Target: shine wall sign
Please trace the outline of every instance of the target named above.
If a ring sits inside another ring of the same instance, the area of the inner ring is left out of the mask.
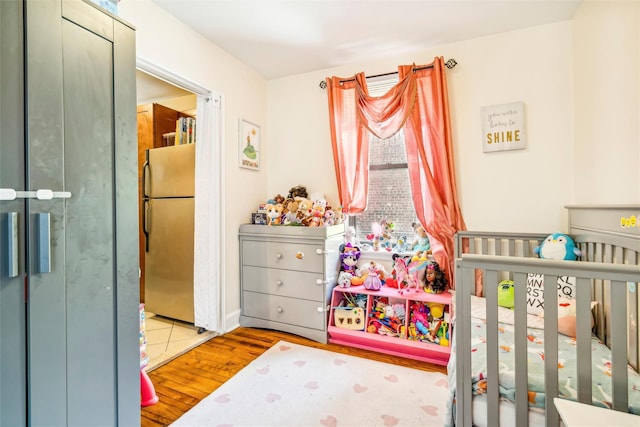
[[[483,143],[482,141],[483,152],[490,152],[522,149],[526,148],[525,126],[524,113],[524,102],[511,103],[484,107],[481,108],[482,119]]]

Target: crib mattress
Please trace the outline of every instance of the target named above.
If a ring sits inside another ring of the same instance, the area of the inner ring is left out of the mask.
[[[529,406],[543,409],[545,405],[544,378],[544,331],[536,327],[528,327],[527,334]],[[593,405],[608,408],[612,408],[611,350],[596,337],[592,336],[591,342],[592,360],[592,393]],[[512,324],[500,323],[498,331],[499,341],[499,389],[501,398],[515,403],[515,379],[514,328]],[[576,360],[576,342],[574,338],[558,334],[558,365],[559,397],[576,400],[577,365]],[[474,395],[483,395],[486,391],[486,322],[481,315],[471,319],[472,390]],[[628,366],[629,404],[629,412],[640,415],[640,375],[632,368]],[[449,421],[453,424],[455,393],[455,359],[456,350],[454,347],[448,367],[450,391]],[[477,309],[474,314],[478,314]]]

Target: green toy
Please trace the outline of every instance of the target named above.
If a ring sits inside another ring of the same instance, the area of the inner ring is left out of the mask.
[[[513,310],[514,306],[514,282],[511,280],[504,280],[498,283],[498,305],[502,307],[508,308]]]

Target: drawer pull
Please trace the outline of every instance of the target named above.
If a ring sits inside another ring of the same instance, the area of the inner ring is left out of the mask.
[[[322,285],[326,283],[327,282],[321,279],[317,279],[316,282],[317,285]]]
[[[325,311],[326,310],[322,307],[317,307],[317,311],[321,313]]]
[[[283,313],[283,308],[281,307],[277,307],[277,312],[279,313]]]
[[[277,259],[281,259],[283,258],[283,254],[281,253],[276,253],[276,257]]]
[[[319,248],[315,250],[316,254],[321,255],[326,254],[329,252],[327,251]]]
[[[300,251],[296,253],[296,258],[300,260],[304,259],[304,253]]]
[[[283,281],[281,280],[277,280],[276,283],[277,286],[281,286],[283,285]]]

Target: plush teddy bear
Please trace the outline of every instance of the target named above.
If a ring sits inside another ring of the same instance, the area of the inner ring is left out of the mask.
[[[298,204],[298,208],[296,216],[297,222],[303,225],[308,226],[311,221],[312,217],[312,204],[311,200],[307,199],[308,198],[297,197]]]
[[[414,222],[412,226],[417,236],[412,245],[411,248],[412,251],[418,251],[422,252],[431,253],[430,243],[425,229],[420,223]]]

